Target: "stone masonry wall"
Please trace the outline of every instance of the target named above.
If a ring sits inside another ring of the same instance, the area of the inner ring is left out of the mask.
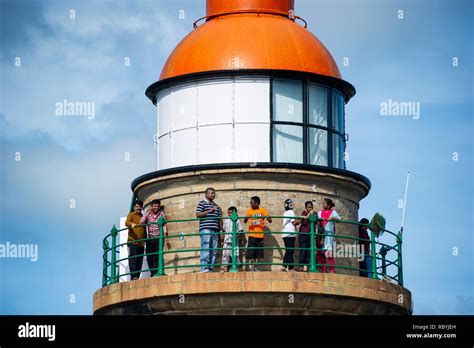
[[[285,199],[290,198],[295,202],[295,214],[301,214],[305,201],[312,200],[319,211],[324,198],[331,198],[336,204],[335,208],[343,220],[358,220],[359,201],[368,194],[368,187],[361,181],[339,175],[292,169],[254,168],[250,167],[237,169],[205,170],[164,176],[141,183],[135,190],[136,195],[144,201],[146,206],[152,199],[159,198],[164,206],[168,219],[185,219],[194,218],[196,206],[199,200],[204,199],[204,191],[208,186],[216,189],[216,202],[226,215],[229,206],[237,206],[239,216],[244,216],[252,196],[260,196],[261,206],[266,208],[271,215],[283,215]],[[165,258],[166,266],[177,265],[199,265],[199,251],[184,253],[168,253]],[[198,221],[173,223],[168,225],[170,235],[175,235],[198,232]],[[172,249],[200,248],[199,236],[169,239]],[[357,237],[357,226],[338,224],[336,228],[336,243],[353,243],[355,241],[338,237],[343,235]],[[283,258],[284,250],[265,250],[264,262],[281,263]],[[281,235],[266,235],[264,245],[284,247]],[[344,266],[359,267],[356,258],[336,258],[336,266]],[[265,231],[281,231],[282,219],[274,219],[272,224],[266,222]],[[173,274],[199,271],[198,267],[166,270],[167,274]],[[281,266],[261,266],[261,270],[279,270]],[[336,273],[347,274],[358,274],[354,271],[338,269]],[[297,263],[299,252],[295,251],[295,261]],[[220,251],[216,262],[221,263]],[[241,222],[245,231],[249,228]]]

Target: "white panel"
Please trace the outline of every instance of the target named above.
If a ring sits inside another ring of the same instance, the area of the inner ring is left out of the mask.
[[[270,119],[269,100],[269,78],[235,78],[235,122],[263,122],[268,123]]]
[[[159,106],[159,130],[158,134],[161,135],[168,132],[171,127],[172,105],[172,95],[170,91],[160,95],[158,100]]]
[[[197,164],[196,152],[197,142],[197,133],[196,128],[186,130],[173,132],[172,134],[173,146],[173,159],[172,166],[175,167]]]
[[[169,135],[164,136],[158,140],[159,162],[159,168],[160,170],[164,169],[169,168],[172,166],[172,146],[171,139]]]
[[[220,126],[215,126],[199,127],[199,164],[220,163],[232,162],[232,125],[222,125]]]
[[[173,92],[164,92],[158,96],[159,110],[159,135],[166,134],[172,128],[171,140],[169,135],[165,135],[158,140],[158,149],[159,169],[198,164],[244,162],[269,162],[269,123],[270,119],[269,102],[269,78],[259,77],[237,78],[234,82],[231,78],[201,82],[198,86],[189,84],[173,87]],[[194,127],[199,121],[199,135]],[[231,124],[235,118],[235,129]]]
[[[232,84],[230,78],[226,80],[218,80],[211,82],[199,83],[198,100],[198,120],[200,125],[223,123],[232,123]]]
[[[124,243],[127,243],[128,239],[128,230],[123,230],[118,233],[118,240],[117,244],[124,244],[119,247],[119,259],[123,261],[119,261],[119,275],[125,274],[130,272],[129,270],[128,253],[128,246]],[[125,223],[127,217],[121,217],[120,220],[119,229],[123,229],[126,228]],[[124,282],[130,280],[130,274],[125,276],[119,276],[119,282]]]
[[[195,84],[191,85],[181,86],[178,88],[173,88],[173,113],[172,126],[173,130],[177,130],[191,127],[196,126],[196,122],[197,92]]]
[[[157,103],[157,124],[154,136],[154,146],[156,158],[156,162],[157,170],[160,170],[160,162],[158,146],[158,139],[160,120],[159,122],[160,113],[159,109],[160,111],[159,103]]]
[[[235,127],[235,153],[234,162],[269,162],[269,125],[259,125],[251,124],[247,125],[243,124],[237,124]]]

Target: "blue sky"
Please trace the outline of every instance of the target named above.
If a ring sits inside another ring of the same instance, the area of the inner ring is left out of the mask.
[[[92,293],[100,287],[101,239],[127,210],[131,194],[130,183],[135,177],[155,169],[153,142],[156,109],[143,95],[146,87],[157,80],[165,60],[174,47],[192,28],[192,22],[205,14],[205,1],[27,1],[0,0],[1,49],[0,92],[0,243],[39,244],[39,257],[36,263],[26,259],[0,258],[0,314],[90,314],[92,310]],[[412,172],[405,220],[404,257],[405,285],[414,295],[415,314],[474,314],[473,199],[473,2],[466,0],[324,0],[296,0],[295,13],[306,19],[310,29],[331,51],[345,79],[356,87],[357,93],[346,107],[346,131],[349,135],[347,168],[369,177],[373,185],[369,196],[361,202],[360,216],[371,216],[377,211],[383,213],[391,230],[399,229],[402,213],[397,201],[403,198],[407,170]],[[64,100],[96,102],[96,117],[92,120],[82,117],[59,117],[55,115],[55,104]],[[420,102],[421,117],[380,116],[380,104],[389,100]],[[124,161],[124,152],[129,152],[132,160]],[[124,66],[124,57],[130,57],[130,66]],[[21,66],[15,66],[15,57],[21,58]],[[453,57],[457,57],[460,65],[453,67]],[[349,66],[343,66],[344,57],[349,58]],[[75,199],[75,208],[70,208],[70,199]],[[70,20],[71,10],[75,10],[75,18]],[[458,161],[453,161],[453,153],[458,153]],[[180,10],[184,10],[184,19],[179,18]],[[397,18],[401,8],[404,19]],[[22,160],[14,160],[19,151]]]

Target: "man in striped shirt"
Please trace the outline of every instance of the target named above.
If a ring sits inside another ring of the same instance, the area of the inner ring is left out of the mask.
[[[205,249],[200,251],[200,269],[203,273],[212,271],[215,263],[217,249],[218,237],[222,222],[221,219],[208,219],[199,221],[199,229],[201,244],[201,249]],[[215,190],[212,188],[207,188],[205,192],[205,200],[201,200],[198,204],[196,210],[196,217],[201,218],[222,217],[222,210],[214,201],[216,194]]]

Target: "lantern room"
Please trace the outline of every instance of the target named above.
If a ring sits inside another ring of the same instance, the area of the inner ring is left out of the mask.
[[[290,163],[323,166],[345,170],[344,154],[347,137],[344,125],[344,105],[355,93],[354,87],[342,79],[334,59],[322,43],[306,29],[305,21],[294,14],[293,1],[255,0],[226,1],[222,0],[207,0],[207,16],[196,21],[194,30],[179,43],[169,57],[162,70],[159,81],[147,88],[146,94],[157,106],[157,130],[155,138],[157,153],[158,170],[200,164],[243,163]]]

